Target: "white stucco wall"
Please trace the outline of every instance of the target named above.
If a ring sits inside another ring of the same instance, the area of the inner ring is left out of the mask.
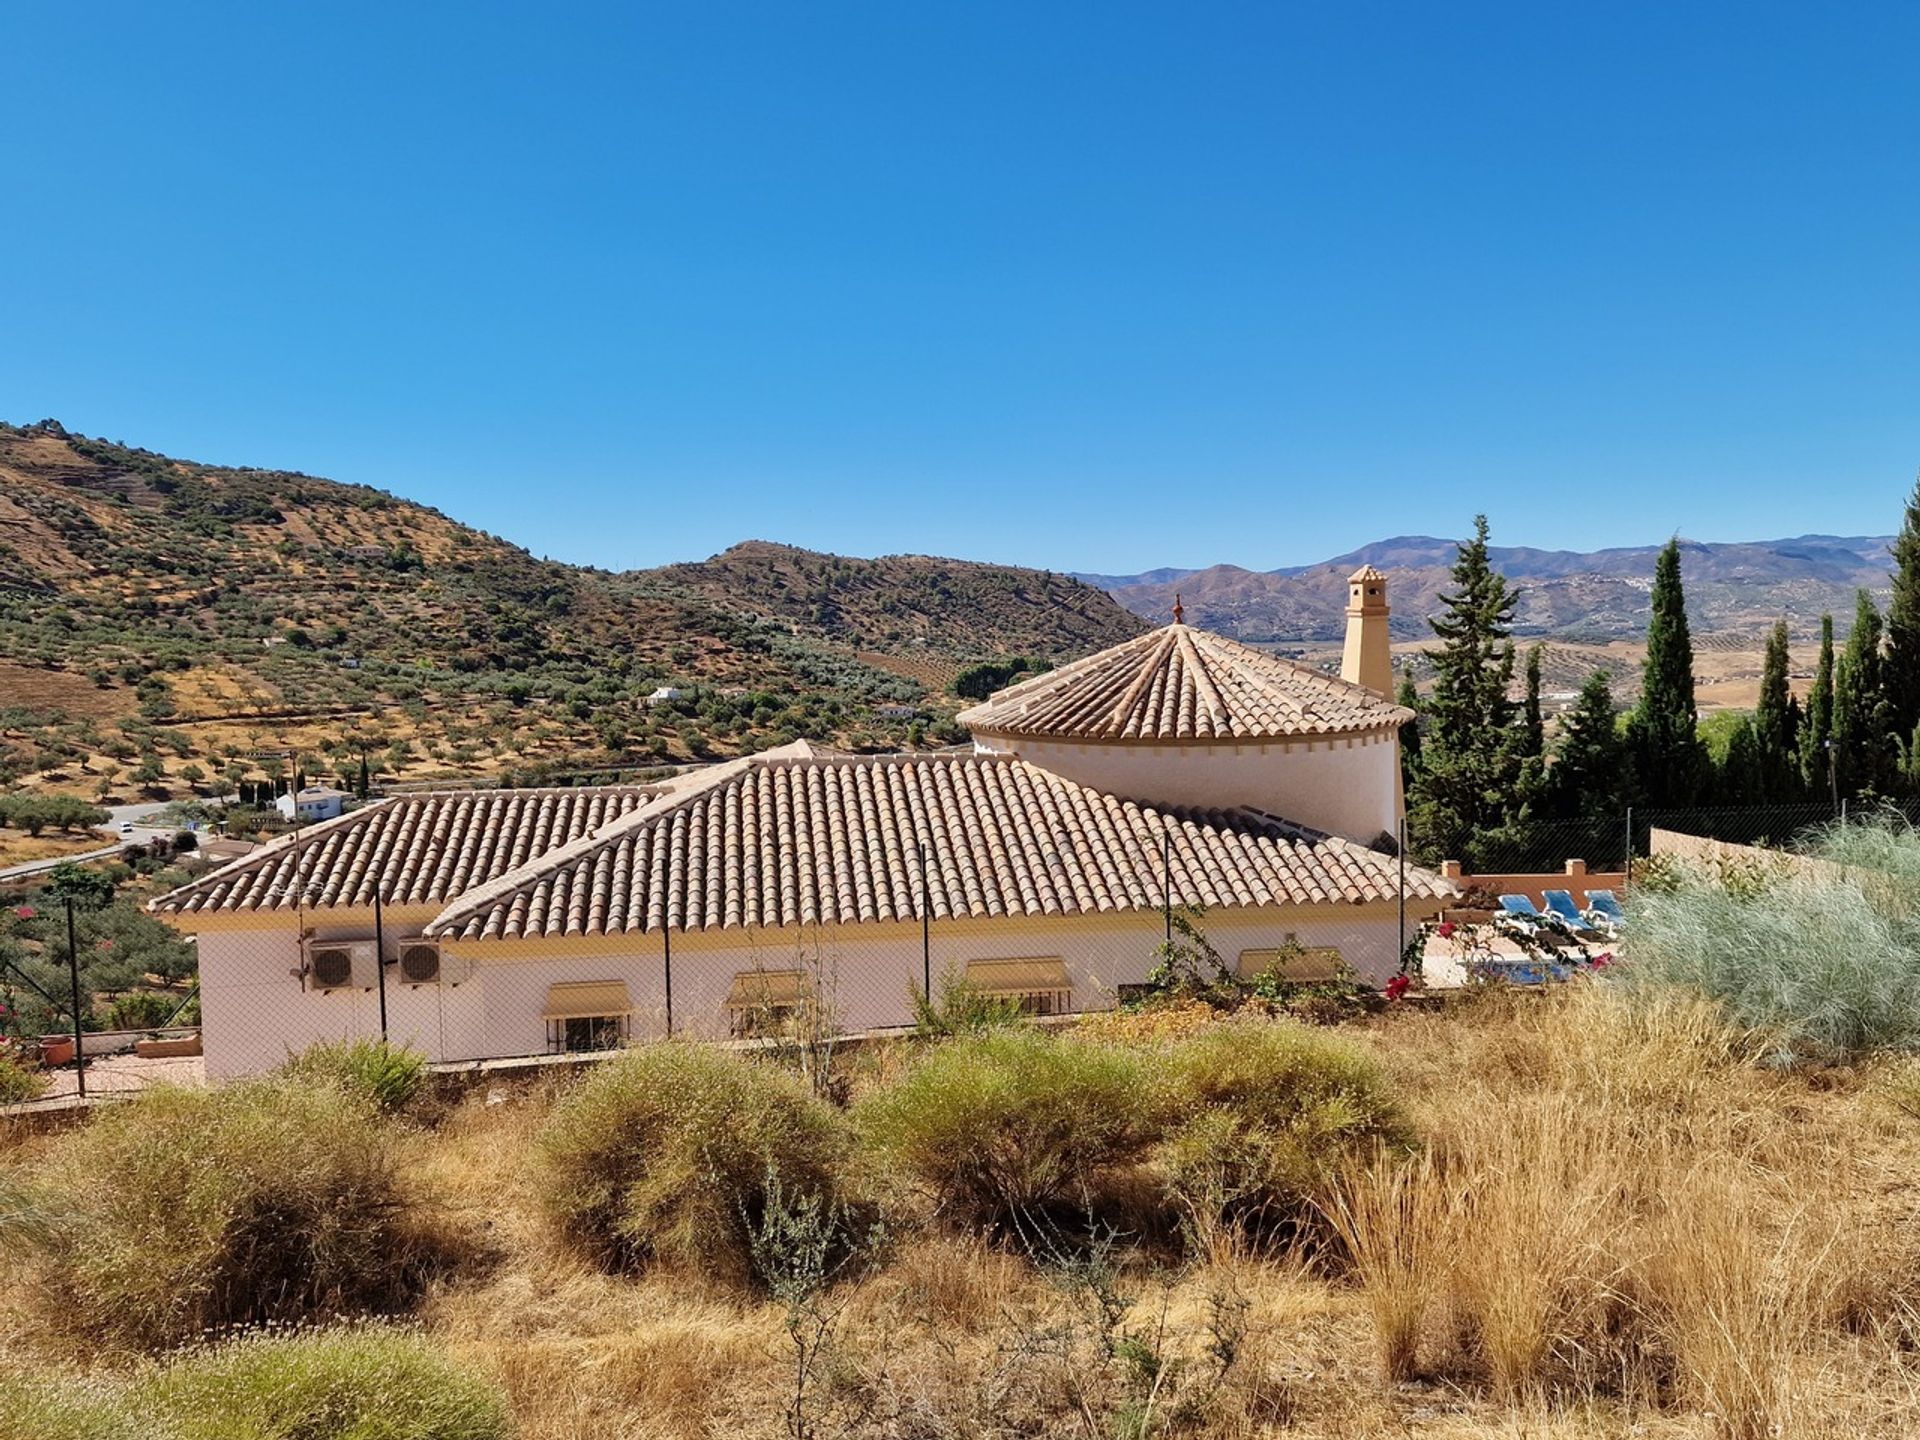
[[[1245,744],[1083,744],[976,734],[978,750],[1016,754],[1030,763],[1097,790],[1138,801],[1209,808],[1253,807],[1297,823],[1370,845],[1379,835],[1397,833],[1400,765],[1397,731],[1383,730],[1358,735]]]
[[[660,935],[620,939],[499,943],[449,942],[444,948],[444,984],[409,987],[388,970],[388,1034],[437,1061],[545,1054],[547,987],[565,981],[624,981],[635,1009],[630,1025],[635,1039],[666,1033],[666,1000]],[[673,937],[673,992],[675,1032],[719,1039],[729,1031],[726,998],[740,972],[805,969],[822,977],[839,1031],[909,1024],[923,968],[919,926],[892,924],[797,932],[737,932]],[[297,974],[299,951],[291,926],[276,929],[207,931],[199,937],[204,1045],[209,1076],[226,1078],[265,1071],[318,1040],[379,1035],[378,995],[373,986],[332,992],[304,991]],[[970,960],[1060,957],[1072,983],[1075,1010],[1110,1008],[1119,985],[1144,981],[1165,930],[1158,912],[1117,916],[951,922],[932,928],[932,965],[936,992],[946,972],[963,975]],[[1396,911],[1388,906],[1217,910],[1201,919],[1202,929],[1230,967],[1241,949],[1280,947],[1290,936],[1306,947],[1334,946],[1365,979],[1378,984],[1398,966],[1399,940]],[[371,938],[356,930],[320,926],[321,939]]]

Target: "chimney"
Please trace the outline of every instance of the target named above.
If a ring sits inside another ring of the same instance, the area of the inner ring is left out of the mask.
[[[1341,673],[1343,679],[1365,686],[1384,698],[1391,699],[1393,681],[1388,627],[1389,609],[1386,597],[1386,575],[1368,564],[1349,577],[1349,601],[1346,611],[1346,631]]]

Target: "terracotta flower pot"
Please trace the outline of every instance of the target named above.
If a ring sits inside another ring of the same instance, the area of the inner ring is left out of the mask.
[[[63,1065],[73,1061],[75,1053],[75,1042],[70,1036],[57,1039],[43,1039],[41,1043],[41,1055],[43,1064],[51,1066]]]

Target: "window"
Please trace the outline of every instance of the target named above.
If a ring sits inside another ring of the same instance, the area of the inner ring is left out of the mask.
[[[966,984],[977,993],[1015,1002],[1024,1014],[1040,1016],[1070,1013],[1072,1009],[1072,986],[1063,961],[1058,957],[977,960],[966,962]]]
[[[598,981],[590,982],[562,982],[551,985],[543,1017],[546,1021],[548,1050],[553,1053],[581,1053],[616,1048],[628,1038],[632,1004],[624,981]]]
[[[798,970],[769,971],[758,970],[736,974],[726,1002],[730,1034],[735,1038],[759,1038],[781,1034],[806,1016],[812,998],[805,974]]]
[[[1348,972],[1338,947],[1302,947],[1289,936],[1286,944],[1276,948],[1244,949],[1239,954],[1238,974],[1241,979],[1251,981],[1269,973],[1289,983],[1315,983],[1342,979]]]
[[[558,1044],[553,1047],[560,1053],[594,1052],[618,1048],[626,1039],[628,1027],[627,1016],[572,1017],[556,1022]]]

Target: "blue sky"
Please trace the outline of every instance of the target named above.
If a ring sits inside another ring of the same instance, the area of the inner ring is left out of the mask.
[[[1893,529],[1920,452],[1920,5],[1245,4],[159,5],[28,1],[6,8],[0,108],[0,419],[59,418],[73,428],[204,460],[282,466],[391,488],[556,557],[620,568],[702,556],[750,535],[860,554],[914,550],[1083,570],[1306,563],[1395,532],[1457,534],[1484,508],[1500,543],[1565,547]]]

